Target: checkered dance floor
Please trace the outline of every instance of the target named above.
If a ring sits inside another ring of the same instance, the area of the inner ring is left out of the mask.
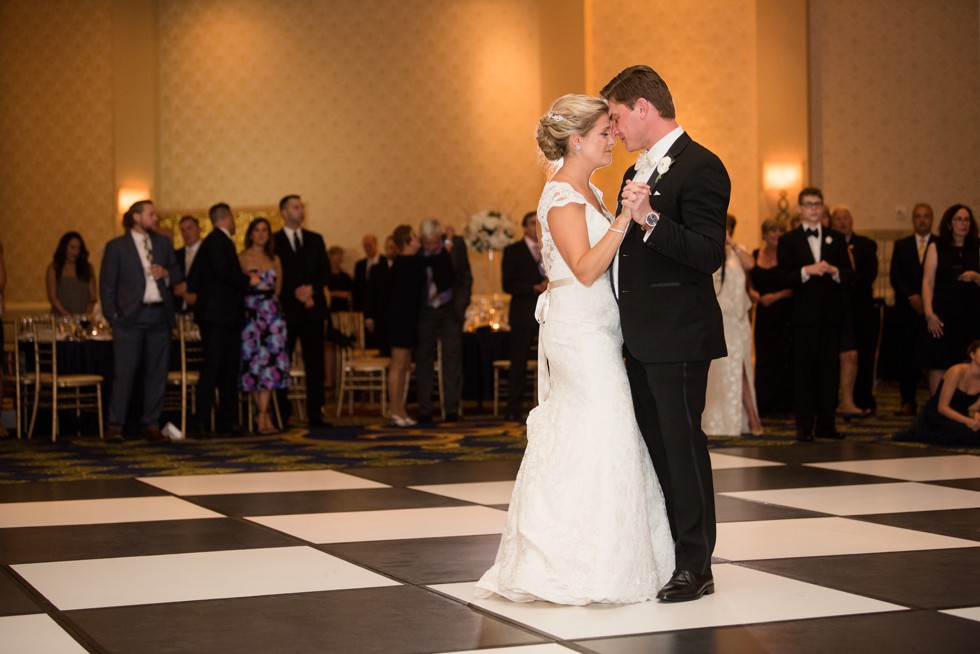
[[[456,462],[385,468],[160,477],[91,481],[0,484],[0,652],[152,652],[421,653],[470,652],[518,654],[689,652],[975,652],[980,642],[980,456],[848,441],[712,450],[719,525],[715,572],[717,593],[692,603],[573,607],[473,599],[472,584],[493,560],[518,464],[512,461]]]

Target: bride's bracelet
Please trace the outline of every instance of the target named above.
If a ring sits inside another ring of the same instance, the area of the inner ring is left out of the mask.
[[[607,229],[610,231],[622,234],[623,234],[627,233],[625,229],[617,229],[611,226]]]

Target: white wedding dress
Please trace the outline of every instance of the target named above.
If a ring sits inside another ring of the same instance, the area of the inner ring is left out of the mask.
[[[539,298],[536,316],[541,324],[539,340],[539,404],[527,418],[528,445],[517,477],[496,561],[477,583],[475,593],[480,599],[496,594],[517,602],[544,600],[560,604],[633,603],[652,599],[673,573],[674,551],[662,492],[636,421],[623,359],[619,312],[607,272],[589,288],[578,282],[556,248],[548,227],[549,210],[570,203],[584,204],[590,243],[594,246],[610,227],[611,215],[600,213],[567,183],[548,182],[544,188],[537,213],[542,234],[541,255],[551,286]],[[601,204],[601,193],[592,187]]]

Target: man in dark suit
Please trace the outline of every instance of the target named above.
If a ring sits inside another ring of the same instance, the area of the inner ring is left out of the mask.
[[[534,315],[538,297],[547,287],[548,282],[541,265],[541,255],[537,235],[537,215],[532,210],[523,217],[524,238],[504,249],[502,263],[502,289],[511,295],[509,314],[510,333],[509,338],[509,361],[507,419],[524,422],[523,400],[526,384],[527,361],[533,344],[538,335],[539,327]]]
[[[282,290],[280,296],[287,324],[287,347],[291,358],[297,341],[301,343],[307,386],[307,415],[309,427],[322,427],[326,425],[322,415],[324,400],[324,349],[325,325],[329,314],[324,292],[330,269],[323,237],[319,234],[302,228],[305,217],[305,207],[300,195],[288,195],[280,200],[279,207],[285,226],[273,236],[275,251],[281,262],[283,274]],[[280,397],[280,406],[289,409],[283,393]]]
[[[194,216],[184,215],[179,222],[179,229],[185,245],[176,251],[177,260],[184,274],[184,283],[176,286],[173,294],[178,298],[176,306],[181,313],[190,313],[196,303],[200,277],[200,267],[196,265],[196,257],[201,245],[201,232],[198,220]]]
[[[102,259],[100,275],[100,296],[103,312],[113,329],[113,348],[114,364],[112,393],[109,409],[107,436],[108,440],[121,440],[137,370],[142,362],[144,372],[142,412],[140,422],[144,437],[150,440],[167,440],[160,431],[159,419],[162,412],[170,350],[171,328],[174,324],[174,300],[168,285],[182,283],[182,274],[170,240],[155,231],[157,216],[152,201],[145,200],[133,204],[123,217],[123,224],[127,232],[107,243]]]
[[[388,277],[389,267],[386,257],[379,253],[377,236],[368,233],[362,240],[365,256],[355,264],[353,295],[353,307],[364,314],[365,332],[365,345],[369,348],[376,348],[385,353],[388,349],[386,322],[388,303]]]
[[[926,249],[935,239],[931,232],[934,218],[931,206],[920,202],[913,208],[912,217],[914,234],[895,241],[890,268],[890,281],[895,295],[895,323],[897,327],[900,357],[900,383],[901,405],[896,415],[913,416],[917,413],[916,388],[921,371],[916,365],[915,349],[920,333],[924,330],[923,309],[921,294],[924,261]]]
[[[434,369],[438,346],[441,346],[441,369],[443,393],[442,400],[447,419],[456,420],[460,415],[461,392],[463,384],[462,361],[462,333],[465,308],[469,301],[469,283],[460,284],[457,272],[459,266],[465,265],[465,272],[469,273],[468,261],[463,265],[458,259],[466,257],[465,243],[459,242],[447,235],[440,222],[434,219],[425,219],[420,223],[419,236],[422,247],[417,256],[435,258],[431,265],[426,266],[426,289],[419,317],[418,341],[415,353],[415,369],[419,408],[420,422],[433,422]],[[462,319],[458,310],[462,304]]]
[[[196,430],[199,436],[207,432],[216,388],[218,392],[218,404],[215,423],[216,433],[224,435],[238,435],[242,431],[238,424],[237,385],[241,354],[241,332],[243,324],[243,300],[250,283],[250,276],[242,272],[233,238],[235,225],[233,213],[227,204],[220,203],[210,207],[209,216],[214,228],[202,244],[195,263],[199,268],[199,286],[197,302],[194,307],[195,318],[200,326],[203,346],[203,361],[196,393]],[[258,283],[257,275],[253,274],[252,283]]]
[[[843,289],[852,285],[853,274],[843,234],[822,226],[821,219],[824,208],[823,194],[819,189],[810,187],[802,190],[799,195],[801,226],[789,232],[780,239],[777,252],[778,265],[787,287],[795,291],[792,317],[794,340],[794,405],[798,440],[810,441],[814,438],[842,438],[835,423],[839,378],[839,359],[841,332],[845,317],[845,295]]]
[[[839,204],[831,212],[831,227],[844,236],[854,274],[853,285],[844,289],[846,320],[842,336],[840,362],[841,415],[845,417],[864,417],[874,412],[877,407],[873,392],[875,372],[874,365],[880,321],[880,312],[874,301],[874,286],[878,273],[877,242],[853,232],[853,217],[849,208]]]
[[[613,280],[619,302],[627,368],[636,417],[664,492],[668,517],[675,544],[676,571],[657,597],[663,601],[687,601],[715,592],[710,561],[716,537],[712,476],[706,437],[701,427],[710,360],[726,356],[722,317],[713,286],[712,273],[722,265],[731,185],[726,169],[718,157],[693,140],[677,125],[672,97],[663,79],[648,66],[628,67],[607,84],[600,94],[608,100],[613,130],[629,151],[647,150],[625,174],[620,200],[644,196],[614,261]]]

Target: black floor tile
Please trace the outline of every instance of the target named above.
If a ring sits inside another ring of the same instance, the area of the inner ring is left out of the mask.
[[[397,587],[325,592],[101,609],[67,612],[65,616],[106,650],[120,654],[231,652],[238,654],[281,652],[304,653],[415,654],[544,642],[542,638],[467,608],[462,604],[414,587]]]
[[[980,508],[976,509],[962,509],[880,514],[870,515],[850,516],[854,519],[885,525],[926,532],[975,541],[980,548]],[[980,565],[980,556],[976,564]]]
[[[575,643],[597,654],[647,654],[651,653],[746,654],[867,654],[873,652],[892,654],[950,653],[975,651],[980,637],[980,623],[929,611],[901,612],[762,624],[751,626],[693,630],[581,642]]]
[[[168,495],[164,491],[131,478],[129,479],[93,480],[34,482],[0,484],[0,502],[23,502],[137,497]]]
[[[794,465],[744,468],[733,468],[713,471],[714,488],[715,492],[727,492],[849,485],[883,483],[894,483],[895,480],[867,475],[819,468]]]
[[[745,500],[716,494],[715,498],[716,516],[716,522],[733,522],[805,518],[826,517],[827,514],[812,511]]]
[[[950,453],[937,449],[910,448],[881,443],[838,441],[818,441],[781,446],[719,448],[713,451],[720,453],[786,463],[811,463],[837,461],[881,459],[946,455]]]
[[[421,465],[384,468],[351,468],[343,471],[348,474],[395,486],[412,486],[419,485],[511,480],[515,479],[521,462],[515,459],[514,461],[484,461],[439,463],[435,465]]]
[[[402,488],[355,489],[326,491],[312,491],[194,496],[181,498],[229,516],[255,516],[339,512],[462,506],[470,506],[471,503],[425,492]]]
[[[0,568],[0,616],[4,616],[39,613],[43,611],[31,596],[27,589],[5,569]]]
[[[500,534],[471,536],[414,539],[319,545],[319,549],[409,583],[422,585],[426,584],[451,583],[477,580],[493,563],[500,540]]]
[[[11,564],[193,552],[294,546],[298,543],[289,537],[258,525],[225,518],[201,519],[40,527],[28,527],[0,529],[0,562]]]
[[[960,608],[980,605],[980,547],[974,548],[950,549],[837,556],[747,561],[739,565],[814,584],[909,607],[935,609]]]
[[[974,491],[980,491],[980,478],[971,478],[969,479],[945,480],[926,482],[932,484]]]

